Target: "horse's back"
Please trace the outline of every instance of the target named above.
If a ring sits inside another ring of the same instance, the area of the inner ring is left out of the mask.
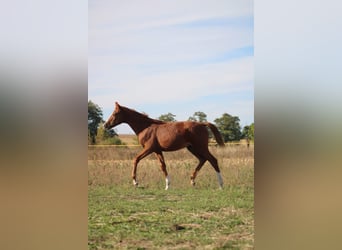
[[[156,130],[156,138],[159,144],[163,151],[172,151],[180,149],[188,146],[194,143],[200,139],[200,137],[204,138],[207,142],[208,138],[208,132],[204,124],[190,121],[184,122],[172,122],[164,124],[158,126]]]

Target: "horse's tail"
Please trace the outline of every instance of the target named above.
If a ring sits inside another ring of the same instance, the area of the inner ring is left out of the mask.
[[[213,133],[217,142],[219,146],[225,146],[223,139],[220,133],[215,125],[211,123],[207,122],[204,124],[209,127]]]

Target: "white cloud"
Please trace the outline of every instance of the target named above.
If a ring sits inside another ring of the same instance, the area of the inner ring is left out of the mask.
[[[119,66],[182,61],[202,59],[241,47],[253,45],[253,35],[250,29],[222,25],[197,27],[193,28],[169,25],[182,24],[193,21],[205,21],[209,19],[243,17],[252,16],[252,3],[247,1],[215,1],[215,5],[210,1],[170,1],[161,3],[160,1],[144,1],[119,3],[103,1],[101,6],[95,5],[94,9],[90,8],[89,40],[90,68],[108,65],[113,68]]]
[[[253,42],[252,34],[249,29],[242,30],[220,27],[222,28],[204,28],[187,30],[179,29],[160,30],[148,32],[143,32],[140,34],[130,33],[118,37],[114,36],[97,43],[95,42],[90,42],[90,61],[91,65],[100,69],[107,65],[113,67],[132,66],[160,63],[166,63],[187,62],[191,61],[202,60],[220,55],[228,51],[243,47],[252,46]]]
[[[250,56],[233,62],[204,65],[190,69],[165,72],[136,77],[137,76],[126,76],[122,79],[111,79],[117,82],[116,84],[108,84],[101,87],[111,92],[92,96],[94,101],[105,107],[112,107],[114,99],[121,100],[126,103],[134,104],[145,103],[166,103],[172,101],[193,99],[204,96],[222,93],[227,93],[242,90],[249,90],[253,91],[253,60]],[[90,85],[90,91],[96,91],[96,84],[93,89]]]
[[[197,100],[201,97],[220,94],[230,94],[240,91],[253,91],[253,58],[249,55],[226,60],[221,57],[227,53],[243,47],[253,47],[253,31],[251,25],[238,25],[241,20],[249,20],[253,15],[253,1],[198,1],[89,1],[89,52],[88,65],[89,75],[88,92],[89,98],[106,110],[112,109],[114,101],[118,101],[132,108],[146,104],[165,105],[177,101]],[[250,99],[244,107],[245,111],[251,104]]]
[[[109,29],[113,32],[124,32],[132,30],[134,31],[147,28],[154,28],[168,25],[172,25],[199,20],[222,17],[232,17],[251,16],[253,13],[253,1],[222,0],[218,1],[181,0],[165,1],[154,0],[144,1],[115,1],[107,0],[102,2],[94,0],[89,3],[90,22],[89,25],[90,30],[97,29]]]

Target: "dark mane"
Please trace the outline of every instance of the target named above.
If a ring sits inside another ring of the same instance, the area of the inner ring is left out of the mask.
[[[141,113],[133,109],[128,108],[123,106],[120,107],[125,110],[127,112],[133,113],[138,116],[139,116],[145,120],[147,120],[154,124],[165,124],[166,122],[156,119],[150,118],[147,114],[143,113]]]

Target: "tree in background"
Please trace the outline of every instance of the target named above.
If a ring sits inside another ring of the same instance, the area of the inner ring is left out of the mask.
[[[248,125],[243,128],[242,134],[242,138],[248,139],[252,141],[254,141],[254,123],[250,124],[252,125]]]
[[[192,117],[191,115],[188,119],[190,121],[205,122],[207,122],[207,116],[204,112],[198,111],[194,113]]]
[[[235,116],[232,116],[226,113],[224,113],[221,117],[214,120],[215,123],[222,136],[224,141],[226,142],[231,141],[236,141],[240,140],[241,136],[241,127],[239,123],[240,121],[239,117]]]
[[[244,126],[244,127],[242,131],[241,138],[242,139],[250,139],[249,136],[249,131],[250,127],[251,126],[248,125]]]
[[[175,117],[177,116],[171,113],[166,113],[168,114],[163,114],[157,118],[159,119],[159,120],[167,122],[174,122],[176,121]]]
[[[122,145],[123,143],[120,139],[117,134],[113,128],[108,130],[104,128],[103,123],[101,122],[98,127],[97,131],[96,140],[96,144],[107,145]]]
[[[96,137],[98,128],[100,123],[103,122],[103,116],[102,109],[96,104],[89,100],[88,103],[88,135],[90,142],[90,144],[95,144],[96,142]]]
[[[248,135],[249,139],[252,141],[254,141],[254,123],[253,123],[249,126]]]
[[[245,139],[247,143],[247,147],[249,147],[250,143],[250,141],[254,141],[254,123],[250,124],[252,125],[248,125],[244,126],[241,137],[241,139]]]

